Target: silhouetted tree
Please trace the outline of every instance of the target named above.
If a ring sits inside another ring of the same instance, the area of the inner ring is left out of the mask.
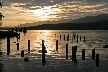
[[[2,18],[3,18],[5,17],[1,14],[3,13],[0,13],[0,25],[1,27],[3,22],[1,22]],[[1,9],[3,5],[2,3],[4,3],[0,1],[0,5]]]
[[[2,9],[3,4],[2,3],[4,2],[0,2],[0,6]]]

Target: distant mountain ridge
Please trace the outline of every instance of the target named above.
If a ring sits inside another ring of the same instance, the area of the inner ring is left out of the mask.
[[[37,25],[36,27],[36,25],[34,26],[25,27],[29,30],[108,30],[108,14],[101,14],[103,15],[94,16],[90,16],[78,19],[68,22],[64,23],[66,22],[60,23],[53,23],[52,21],[52,24],[50,24],[46,22],[46,24]],[[20,27],[19,25],[18,27]]]
[[[105,22],[104,20],[108,20],[108,14],[100,14],[102,15],[92,16],[88,16],[81,18],[73,20],[64,20],[66,19],[62,20],[57,21],[59,22],[53,21],[48,21],[44,22],[46,21],[35,22],[31,23],[21,24],[17,26],[14,27],[24,27],[35,26],[45,24],[52,24],[65,23],[85,23],[96,22],[101,21],[102,23],[102,20]]]
[[[100,14],[102,15],[93,16],[89,16],[81,18],[74,20],[73,20],[68,23],[87,23],[99,21],[104,20],[108,20],[108,14]]]

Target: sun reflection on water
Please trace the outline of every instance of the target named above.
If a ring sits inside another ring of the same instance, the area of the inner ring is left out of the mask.
[[[34,43],[32,45],[34,46],[38,54],[41,54],[42,50],[42,40],[44,40],[44,44],[46,48],[47,52],[46,54],[49,55],[54,49],[54,45],[55,43],[54,38],[56,38],[52,35],[54,35],[51,30],[40,30],[40,33],[36,34],[36,38],[34,39],[32,43]],[[35,53],[36,53],[36,52],[35,51]]]

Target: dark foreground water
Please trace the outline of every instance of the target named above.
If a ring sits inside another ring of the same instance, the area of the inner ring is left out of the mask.
[[[108,31],[101,30],[97,31],[91,30],[87,31],[89,30],[29,30],[25,36],[23,35],[25,34],[21,33],[21,37],[19,41],[18,42],[20,46],[19,51],[17,49],[16,43],[13,42],[17,42],[17,40],[16,38],[12,38],[11,41],[11,50],[10,55],[7,55],[7,39],[3,40],[0,40],[0,72],[13,72],[11,71],[18,72],[73,72],[71,71],[76,72],[107,72],[108,70],[108,49],[103,48],[104,45],[108,44]],[[45,42],[46,50],[47,50],[46,57],[46,62],[45,66],[42,66],[42,55],[41,51],[42,47],[42,40],[46,41]],[[94,49],[95,47],[96,53],[97,54],[99,54],[100,58],[100,66],[96,68],[95,61],[94,59],[93,61],[91,56],[92,54],[92,49]],[[72,56],[72,46],[77,46],[77,50],[78,48],[76,55],[77,53],[77,65],[74,65],[73,61],[71,60]],[[78,39],[79,41],[77,44],[76,39],[72,41],[73,31],[75,31],[78,36],[81,36],[82,40]],[[29,58],[29,62],[26,62],[25,63],[24,58],[22,58],[20,54],[21,54],[21,50],[24,50],[25,54],[26,55],[24,56]],[[66,51],[66,44],[68,43],[69,54],[69,58],[70,59],[66,60],[66,55],[65,57]],[[82,60],[82,49],[85,49],[86,53],[86,60]],[[30,40],[30,46],[31,50],[29,54],[28,51],[28,40]],[[64,36],[65,35],[66,38],[68,34],[69,34],[69,41],[67,41],[67,37],[64,42]],[[58,51],[56,51],[56,40],[58,40]],[[84,35],[86,38],[86,42],[82,41],[84,40]],[[60,34],[61,36],[61,41],[60,38]]]

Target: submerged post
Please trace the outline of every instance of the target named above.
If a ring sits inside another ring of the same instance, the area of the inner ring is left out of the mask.
[[[78,34],[77,36],[77,44],[78,42]]]
[[[7,55],[9,55],[10,51],[10,36],[8,36],[7,39]]]
[[[69,36],[67,36],[67,41],[69,41]]]
[[[58,40],[56,40],[56,51],[58,51]]]
[[[81,35],[80,37],[80,42],[81,40]]]
[[[64,42],[65,40],[65,34],[64,36]]]
[[[84,37],[84,43],[85,41],[85,35]]]
[[[24,50],[22,50],[21,53],[21,57],[24,57]]]
[[[68,42],[69,40],[69,33],[68,35]]]
[[[17,50],[19,50],[19,43],[17,43]]]
[[[99,67],[99,54],[96,54],[96,62],[95,60],[96,64],[96,67]]]
[[[73,35],[75,41],[76,32],[73,32]]]
[[[66,44],[66,59],[68,59],[68,44]]]
[[[61,34],[60,36],[60,41],[61,39]]]
[[[77,46],[75,46],[73,47],[72,45],[72,61],[75,61],[76,60],[76,56]]]
[[[42,40],[42,65],[45,65],[46,61],[45,56],[45,51],[44,40]]]
[[[28,53],[30,53],[30,40],[28,40]]]
[[[82,52],[82,60],[85,60],[85,49],[83,49]]]
[[[92,58],[94,61],[95,57],[95,47],[92,51]]]

